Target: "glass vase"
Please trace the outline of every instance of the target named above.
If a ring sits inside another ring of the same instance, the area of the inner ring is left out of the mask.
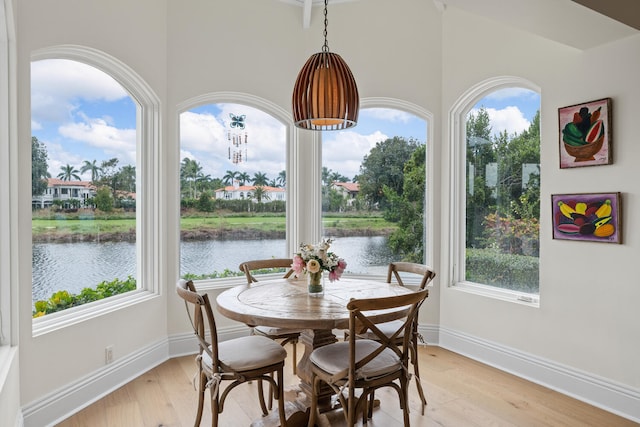
[[[308,273],[307,276],[308,290],[308,294],[313,297],[319,297],[323,296],[324,292],[324,279],[323,270],[315,273]]]

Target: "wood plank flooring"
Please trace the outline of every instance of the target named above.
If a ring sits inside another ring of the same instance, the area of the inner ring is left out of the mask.
[[[410,387],[411,425],[420,427],[443,426],[460,427],[475,426],[518,427],[529,426],[624,427],[638,424],[514,376],[438,347],[420,347],[420,366],[423,386],[429,403],[423,417],[413,378]],[[196,367],[193,355],[171,359],[139,377],[59,424],[58,427],[185,427],[193,425],[196,410],[197,398],[192,382]],[[244,385],[231,392],[220,417],[220,425],[232,427],[250,426],[253,421],[261,419],[257,397],[257,387],[254,383]],[[388,388],[375,394],[382,401],[367,426],[374,427],[402,426],[402,415],[395,392]],[[345,426],[342,412],[334,411],[323,416],[322,426]],[[284,373],[287,386],[293,389],[298,380],[291,372],[291,361],[287,360]],[[201,426],[212,425],[207,403]],[[303,354],[301,345],[297,354]]]

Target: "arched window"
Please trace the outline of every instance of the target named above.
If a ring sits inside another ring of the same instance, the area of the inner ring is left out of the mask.
[[[32,205],[33,267],[34,335],[86,318],[89,313],[113,309],[157,293],[158,272],[151,249],[159,245],[155,242],[158,224],[153,213],[158,211],[158,168],[156,152],[159,146],[159,101],[144,81],[124,64],[100,51],[80,46],[61,46],[33,52],[31,65],[32,127]],[[47,320],[48,314],[62,310],[69,311],[66,315]],[[104,309],[95,310],[97,303]]]
[[[237,94],[205,95],[180,105],[180,201],[181,209],[180,276],[202,281],[232,275],[240,276],[239,265],[246,260],[287,257],[287,213],[286,198],[280,199],[270,196],[269,191],[286,192],[286,177],[287,143],[286,126],[275,115],[271,106],[254,97]],[[225,280],[224,285],[228,286],[230,280]]]
[[[536,302],[539,288],[538,280],[540,197],[540,101],[539,90],[529,82],[518,78],[503,77],[486,81],[467,92],[452,109],[452,177],[454,192],[451,205],[453,222],[452,227],[452,262],[455,267],[453,281],[455,285],[510,294],[520,301]]]
[[[322,133],[322,236],[334,239],[331,250],[347,261],[347,272],[357,274],[386,274],[389,262],[399,260],[432,264],[430,233],[431,221],[430,203],[431,149],[431,114],[414,105],[391,99],[363,99],[358,125],[352,130]]]

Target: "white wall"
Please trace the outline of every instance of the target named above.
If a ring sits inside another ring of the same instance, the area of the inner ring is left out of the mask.
[[[525,33],[491,20],[477,17],[449,7],[443,16],[443,111],[447,111],[466,90],[490,77],[511,75],[525,78],[541,87],[541,153],[540,308],[486,298],[448,287],[447,260],[441,265],[443,271],[440,328],[465,336],[551,362],[557,367],[567,367],[579,374],[605,379],[612,388],[619,384],[630,397],[636,396],[635,418],[640,417],[637,401],[640,388],[640,367],[637,356],[640,351],[640,325],[637,306],[640,296],[640,283],[634,266],[640,258],[640,225],[635,221],[640,204],[636,182],[640,179],[637,161],[640,155],[637,132],[637,119],[640,88],[636,81],[640,71],[640,36],[636,35],[607,45],[582,51]],[[550,194],[622,191],[623,215],[623,245],[552,240]],[[605,166],[559,169],[558,108],[605,97],[612,97],[614,164]],[[450,340],[441,336],[441,341],[455,349],[459,347],[454,337]],[[448,198],[443,196],[444,217],[448,218]],[[443,240],[442,251],[447,252],[448,242]],[[448,156],[443,152],[443,164],[448,164]],[[449,126],[444,117],[442,127]],[[443,144],[451,143],[445,138]]]
[[[362,98],[391,98],[412,102],[435,116],[434,151],[434,206],[443,206],[434,212],[435,265],[439,267],[437,284],[422,312],[422,322],[440,329],[443,345],[459,345],[451,337],[470,337],[603,379],[640,395],[640,365],[635,361],[640,350],[640,325],[635,314],[640,288],[632,265],[640,256],[640,230],[633,220],[639,207],[636,186],[638,172],[635,164],[640,148],[634,133],[640,87],[636,82],[640,69],[639,36],[582,52],[452,8],[441,14],[432,2],[421,0],[367,0],[330,6],[329,47],[344,57],[356,77]],[[37,411],[60,390],[69,391],[77,383],[108,376],[104,369],[104,346],[114,344],[116,360],[143,360],[149,349],[166,348],[166,340],[189,333],[183,307],[175,297],[174,284],[178,274],[178,106],[197,96],[222,93],[252,94],[277,111],[289,111],[294,78],[308,56],[322,48],[322,11],[314,9],[309,30],[302,27],[302,8],[274,0],[142,0],[78,1],[21,0],[18,4],[18,89],[19,141],[30,141],[29,76],[30,52],[57,44],[81,44],[104,51],[125,63],[146,80],[163,102],[162,173],[166,197],[163,212],[163,296],[71,327],[34,338],[31,333],[30,199],[19,200],[19,263],[21,404],[35,415],[25,419],[28,426],[42,421],[45,411]],[[449,108],[466,90],[481,81],[500,74],[523,77],[542,87],[542,212],[550,212],[550,194],[564,192],[623,191],[625,229],[623,245],[580,243],[551,240],[550,219],[543,214],[541,229],[541,306],[534,308],[489,299],[447,287],[448,279],[448,160],[447,117]],[[614,165],[559,171],[557,107],[604,97],[614,98]],[[29,194],[30,162],[28,143],[19,151],[20,194]],[[297,163],[315,155],[311,136],[302,133],[292,142],[299,145]],[[303,222],[298,234],[313,235],[312,226]],[[231,331],[236,325],[220,318],[221,327]],[[149,358],[153,364],[162,359],[162,350]],[[49,410],[49,423],[62,414]]]
[[[114,314],[100,317],[36,337],[32,336],[31,270],[30,205],[24,197],[19,202],[18,231],[23,238],[19,240],[19,301],[21,396],[22,405],[28,407],[24,417],[26,425],[44,425],[64,415],[65,408],[47,408],[47,398],[65,395],[60,391],[66,386],[86,379],[105,367],[105,346],[113,345],[115,365],[128,356],[166,340],[166,301],[164,295],[136,306],[125,308]],[[31,141],[30,104],[30,56],[33,51],[62,44],[82,45],[101,50],[128,65],[149,84],[162,100],[166,95],[166,2],[158,0],[77,1],[65,0],[53,2],[36,0],[21,1],[17,3],[18,32],[17,36],[18,76],[18,140],[24,142]],[[19,144],[19,194],[26,195],[30,193],[30,143]],[[43,406],[47,409],[38,413],[38,409]]]

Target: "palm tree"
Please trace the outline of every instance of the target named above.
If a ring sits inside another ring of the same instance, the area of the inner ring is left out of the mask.
[[[224,184],[229,185],[233,185],[234,179],[235,181],[238,177],[239,173],[240,172],[236,171],[227,170],[225,175],[223,176],[222,180]]]
[[[330,183],[337,182],[348,182],[348,178],[338,172],[334,172],[332,171],[329,175],[329,181]]]
[[[185,157],[182,162],[181,167],[181,177],[185,182],[189,184],[191,191],[191,197],[195,199],[197,196],[196,181],[198,177],[202,172],[202,166],[195,160],[190,159]]]
[[[322,169],[321,176],[321,180],[323,184],[327,186],[330,184],[329,179],[330,173],[331,175],[331,170],[326,167],[323,166]]]
[[[196,188],[198,188],[199,187],[202,192],[206,191],[209,188],[212,181],[211,175],[207,174],[207,175],[202,174],[204,173],[199,173],[196,179]]]
[[[62,166],[61,168],[62,172],[61,172],[56,176],[60,179],[64,181],[70,181],[73,179],[72,178],[76,180],[81,180],[80,175],[79,176],[80,171],[76,169],[72,166],[68,164],[66,166]]]
[[[256,186],[253,196],[257,201],[259,203],[261,203],[263,199],[264,200],[270,200],[270,198],[263,186]]]
[[[94,182],[98,180],[99,174],[102,170],[97,164],[97,159],[96,161],[95,159],[91,162],[87,160],[84,160],[84,163],[80,170],[81,173],[86,173],[84,172],[90,171],[91,173],[91,182]]]
[[[240,182],[241,185],[245,185],[245,183],[251,179],[248,173],[244,172],[245,173],[239,173],[237,174],[237,178]]]
[[[286,170],[283,170],[278,174],[277,181],[281,187],[285,187],[286,185]]]
[[[267,185],[268,181],[267,175],[264,173],[260,172],[256,172],[251,180],[255,187],[256,186],[262,186]]]

